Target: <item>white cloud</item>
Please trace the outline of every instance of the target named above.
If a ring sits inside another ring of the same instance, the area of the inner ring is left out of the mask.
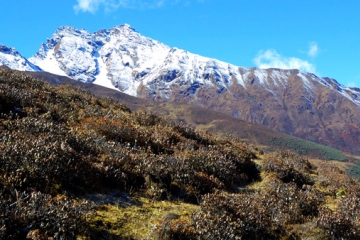
[[[357,84],[354,82],[348,82],[347,85],[347,87],[353,87],[351,88],[357,87]]]
[[[318,46],[316,42],[311,42],[309,46],[309,48],[308,53],[307,51],[308,56],[313,57],[317,56],[319,52],[319,50]]]
[[[274,50],[270,49],[265,51],[260,51],[259,53],[253,60],[257,67],[262,68],[270,68],[291,69],[298,69],[302,71],[307,72],[315,73],[315,66],[307,61],[298,58],[292,57],[284,57],[282,56]]]
[[[357,75],[356,77],[351,80],[347,82],[346,86],[349,87],[353,87],[360,88],[360,75]]]
[[[74,6],[74,10],[78,13],[80,11],[85,12],[89,12],[93,13],[98,10],[99,5],[107,1],[103,0],[77,0],[78,4]]]
[[[175,4],[182,3],[187,5],[191,2],[187,0],[130,0],[77,0],[77,5],[74,6],[74,10],[78,13],[79,11],[86,12],[95,13],[100,7],[104,7],[105,11],[112,11],[118,8],[139,9],[153,9],[160,8],[168,4]],[[206,0],[196,0],[201,3]]]

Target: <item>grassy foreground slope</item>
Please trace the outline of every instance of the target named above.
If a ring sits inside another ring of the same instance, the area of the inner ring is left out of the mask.
[[[360,213],[360,183],[328,162],[315,166],[306,159],[287,151],[262,155],[245,143],[234,138],[223,138],[197,131],[188,125],[169,121],[150,113],[139,111],[132,112],[124,105],[110,98],[98,98],[86,91],[65,85],[53,86],[20,73],[5,69],[0,70],[0,239],[80,239],[298,239],[312,237],[316,239],[360,239],[359,225]]]

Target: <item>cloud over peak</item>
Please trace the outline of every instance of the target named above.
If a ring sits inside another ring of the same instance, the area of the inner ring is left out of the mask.
[[[265,51],[260,51],[256,57],[253,60],[257,67],[262,68],[271,68],[292,69],[298,69],[302,71],[307,72],[315,73],[315,66],[307,61],[298,58],[292,57],[286,57],[282,56],[274,50],[270,49]]]

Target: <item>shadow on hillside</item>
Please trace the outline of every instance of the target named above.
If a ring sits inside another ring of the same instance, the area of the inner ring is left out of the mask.
[[[93,202],[98,205],[103,204],[115,205],[119,207],[140,206],[142,206],[142,203],[138,201],[133,200],[126,192],[124,192],[116,190],[112,190],[107,193],[101,193],[87,194],[84,198]]]
[[[89,232],[90,232],[92,237],[95,237],[90,239],[105,240],[132,240],[135,238],[124,237],[118,236],[109,232],[109,231],[102,229],[98,229],[98,227],[103,227],[103,223],[101,222],[99,222],[96,227],[89,227]],[[108,226],[104,226],[106,227],[110,227]]]

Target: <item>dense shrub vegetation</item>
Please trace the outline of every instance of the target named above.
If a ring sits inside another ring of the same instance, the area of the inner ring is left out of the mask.
[[[219,191],[210,194],[206,194],[200,206],[201,210],[194,215],[192,220],[188,222],[180,221],[173,221],[171,229],[171,239],[309,239],[360,239],[359,224],[360,215],[359,182],[353,179],[337,168],[331,165],[323,165],[317,168],[305,159],[286,151],[282,151],[278,154],[263,160],[262,167],[265,178],[260,185],[256,184],[252,187],[248,187],[245,193],[231,194]]]
[[[200,133],[187,124],[168,121],[151,113],[130,111],[126,106],[109,98],[97,98],[85,91],[64,85],[53,87],[43,82],[10,70],[0,68],[0,239],[46,239],[50,237],[57,239],[122,239],[110,232],[112,226],[104,224],[96,213],[99,209],[108,209],[89,197],[113,191],[137,195],[152,201],[172,201],[178,204],[185,202],[201,206],[190,217],[182,218],[175,214],[168,214],[163,221],[153,223],[149,238],[160,239],[299,239],[313,234],[320,239],[359,239],[360,200],[359,183],[335,167],[324,165],[316,167],[306,159],[286,151],[265,155],[255,164],[256,157],[248,145],[230,138],[221,138],[205,133]],[[122,224],[112,224],[117,228],[121,228]],[[301,230],[301,226],[307,226],[306,232]],[[111,195],[112,199],[123,195]],[[90,221],[95,215],[96,223]]]
[[[90,210],[90,205],[77,200],[66,202],[56,200],[59,198],[74,199],[88,193],[114,188],[123,191],[143,191],[145,195],[154,199],[174,199],[196,203],[200,201],[203,194],[211,193],[218,189],[235,191],[237,186],[259,178],[259,172],[252,160],[254,154],[244,145],[235,143],[229,140],[218,140],[213,136],[199,133],[186,124],[177,124],[165,120],[151,113],[139,112],[131,113],[127,107],[109,98],[96,98],[88,92],[66,86],[53,87],[24,75],[7,70],[0,70],[0,127],[1,131],[0,142],[0,171],[1,209],[5,214],[2,223],[1,234],[10,238],[15,238],[33,230],[38,230],[40,235],[65,237],[86,234],[86,221],[78,217]],[[57,224],[60,208],[66,216],[66,224]]]

